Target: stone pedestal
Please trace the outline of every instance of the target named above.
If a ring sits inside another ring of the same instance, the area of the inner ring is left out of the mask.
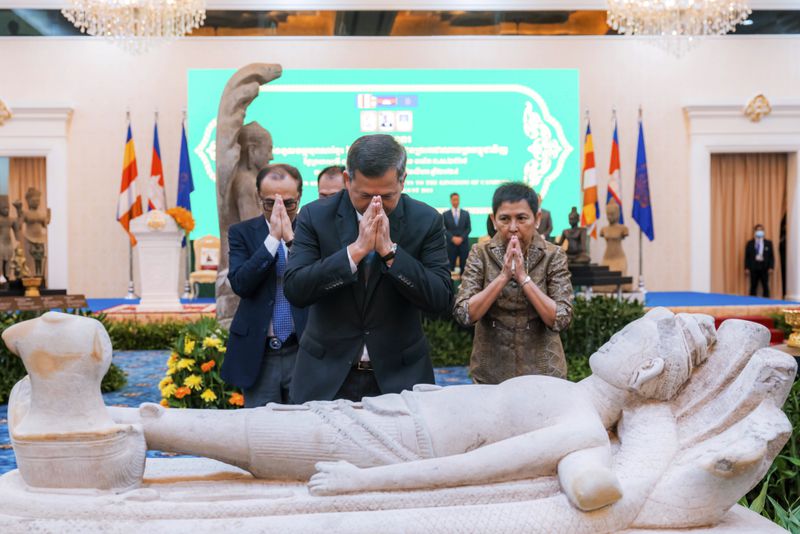
[[[153,210],[131,221],[130,228],[137,241],[141,301],[138,307],[138,312],[169,312],[182,311],[179,295],[179,290],[181,243],[184,234],[172,217],[159,210]]]
[[[34,531],[116,534],[190,531],[195,534],[215,533],[227,531],[344,534],[427,532],[474,534],[497,532],[523,532],[535,534],[552,534],[545,520],[530,515],[529,500],[557,490],[557,483],[553,477],[533,483],[523,482],[416,492],[384,492],[326,497],[309,496],[305,483],[258,481],[245,471],[208,459],[150,459],[146,463],[144,482],[140,488],[119,494],[97,491],[90,493],[82,492],[40,493],[27,490],[17,470],[0,476],[0,532],[18,534]],[[713,527],[681,529],[628,529],[616,532],[628,534],[778,534],[785,531],[773,523],[736,504],[719,524]],[[603,522],[578,525],[563,517],[563,528],[575,533],[596,534],[614,532],[613,528],[594,528]],[[605,509],[592,514],[608,515]]]

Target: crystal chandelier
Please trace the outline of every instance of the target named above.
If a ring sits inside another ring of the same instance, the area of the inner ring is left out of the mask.
[[[205,0],[69,0],[69,6],[61,11],[64,16],[84,33],[113,40],[129,51],[138,52],[144,51],[155,42],[179,38],[200,27],[205,21]]]
[[[720,35],[735,31],[736,25],[747,19],[751,12],[746,0],[608,0],[607,21],[609,26],[620,33],[628,35],[660,37],[656,42],[678,57],[684,54],[697,39],[707,36]]]

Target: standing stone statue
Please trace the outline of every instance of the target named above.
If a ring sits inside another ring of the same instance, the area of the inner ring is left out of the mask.
[[[6,284],[11,274],[10,270],[11,262],[14,256],[16,234],[18,229],[17,220],[10,217],[10,208],[9,201],[7,196],[0,196],[0,269],[0,284]]]
[[[618,271],[622,273],[622,276],[627,276],[627,260],[622,245],[622,240],[629,235],[629,231],[627,227],[619,223],[620,217],[620,208],[615,199],[612,198],[606,206],[606,212],[609,225],[600,230],[600,236],[606,240],[606,249],[600,265],[608,266],[611,271]],[[622,289],[630,291],[630,286],[626,285]]]
[[[586,229],[578,226],[580,218],[576,207],[573,207],[569,215],[570,228],[563,230],[561,236],[557,239],[556,244],[561,245],[566,241],[567,245],[566,253],[570,264],[587,264],[590,260],[587,250],[587,240]]]
[[[27,209],[23,210],[21,201],[16,201],[14,205],[18,216],[18,225],[20,236],[20,241],[24,248],[27,260],[33,264],[33,277],[45,277],[44,269],[46,254],[47,228],[51,219],[51,210],[41,205],[42,194],[39,190],[30,187],[25,194]]]
[[[220,101],[217,122],[216,149],[216,169],[217,203],[221,244],[221,254],[216,285],[217,318],[225,327],[229,326],[240,300],[233,292],[227,279],[229,263],[228,229],[231,225],[257,216],[263,212],[257,197],[256,180],[257,173],[272,160],[272,139],[270,133],[257,122],[244,123],[247,108],[258,95],[261,86],[281,76],[282,70],[281,65],[256,63],[244,67],[236,72],[227,83]]]

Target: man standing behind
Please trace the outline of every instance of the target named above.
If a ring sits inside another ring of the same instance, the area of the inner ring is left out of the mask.
[[[545,209],[541,208],[542,202],[542,196],[538,194],[539,205],[540,207],[541,219],[538,230],[539,234],[547,241],[552,241],[551,232],[552,234],[553,228],[552,219],[550,211]]]
[[[318,175],[318,192],[319,198],[327,198],[333,196],[344,188],[344,179],[343,177],[344,167],[339,165],[326,167]]]
[[[454,192],[450,195],[450,199],[452,208],[443,214],[447,240],[447,251],[450,264],[450,270],[454,272],[456,258],[460,258],[460,270],[463,274],[470,248],[469,243],[469,235],[471,232],[471,224],[469,212],[460,209],[460,198],[459,194]]]
[[[750,296],[756,296],[758,283],[762,284],[763,296],[767,298],[770,296],[769,285],[769,277],[774,267],[774,254],[772,242],[765,239],[764,225],[758,223],[754,228],[754,238],[747,242],[745,253],[745,269],[746,273],[750,278]]]
[[[262,406],[269,402],[289,403],[289,389],[296,358],[298,343],[304,329],[307,312],[291,306],[283,293],[288,250],[292,247],[294,233],[293,226],[302,193],[302,179],[298,170],[290,165],[277,164],[265,167],[257,174],[256,187],[263,211],[262,215],[231,226],[229,230],[230,266],[228,277],[232,288],[241,300],[230,327],[230,335],[225,359],[221,371],[222,380],[244,389],[245,407]]]
[[[348,152],[347,169],[344,175],[346,189],[325,202],[315,202],[306,206],[299,215],[293,248],[285,280],[286,296],[295,306],[309,307],[308,325],[301,340],[291,391],[292,401],[298,404],[311,400],[349,399],[357,401],[364,397],[410,389],[417,383],[433,383],[433,370],[421,324],[420,311],[438,314],[450,310],[452,290],[448,269],[442,218],[434,209],[403,194],[406,159],[405,149],[390,135],[367,135],[355,141]]]

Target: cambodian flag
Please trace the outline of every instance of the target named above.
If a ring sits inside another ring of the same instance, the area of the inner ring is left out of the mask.
[[[610,202],[613,197],[620,208],[619,215],[619,223],[623,225],[624,221],[622,206],[620,163],[619,147],[618,140],[616,116],[615,116],[609,168],[609,175],[607,189],[607,196],[606,205]]]
[[[160,152],[160,147],[157,124],[156,122],[154,128],[153,151],[151,163],[151,167],[150,178],[148,182],[148,194],[147,210],[166,210],[166,198],[164,176]]]
[[[637,153],[635,183],[632,216],[639,226],[642,232],[647,236],[650,241],[654,240],[654,232],[647,166],[642,121],[640,116],[639,123],[639,129]]]

